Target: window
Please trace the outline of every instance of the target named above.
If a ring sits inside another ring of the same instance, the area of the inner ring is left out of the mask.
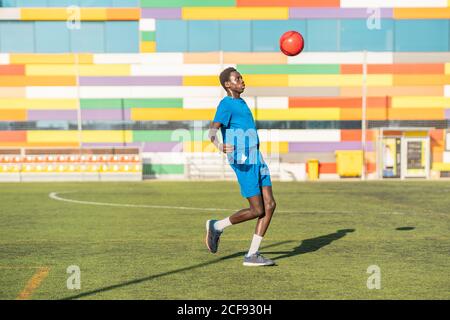
[[[222,21],[220,27],[220,46],[221,50],[225,51],[236,52],[251,52],[251,21],[240,21],[236,20],[234,21]]]
[[[189,41],[188,46],[188,51],[195,52],[220,51],[219,21],[188,21],[188,37]]]
[[[393,51],[394,47],[394,25],[393,20],[387,19],[381,19],[381,25],[380,29],[368,29],[367,22],[365,19],[341,19],[340,37],[341,41],[340,46],[340,51],[360,51],[364,50],[373,51]]]
[[[399,20],[395,22],[396,33],[395,46],[395,51],[402,52],[416,51],[417,52],[436,52],[449,51],[449,20]]]
[[[105,34],[106,52],[115,53],[122,53],[139,52],[139,27],[138,22],[132,21],[122,21],[118,22],[105,22]]]
[[[12,21],[5,21],[0,23],[0,46],[1,44],[0,52],[34,52],[34,22]]]
[[[35,41],[36,45],[35,52],[56,53],[70,52],[70,39],[69,30],[66,25],[66,22],[56,21],[35,21],[35,35],[36,39]]]
[[[157,52],[186,52],[188,48],[187,33],[188,35],[187,21],[175,20],[157,20],[156,25],[156,34]]]

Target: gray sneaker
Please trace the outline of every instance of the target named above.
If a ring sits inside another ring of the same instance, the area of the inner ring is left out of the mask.
[[[214,225],[217,220],[208,220],[206,223],[206,235],[205,242],[208,248],[211,253],[216,253],[218,249],[219,242],[222,231],[215,229]]]
[[[275,265],[275,262],[274,261],[264,257],[258,252],[250,256],[245,255],[243,265],[246,266],[271,266]]]

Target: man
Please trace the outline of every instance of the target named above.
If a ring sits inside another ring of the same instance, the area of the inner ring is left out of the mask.
[[[254,119],[251,112],[246,103],[240,96],[245,91],[245,84],[239,72],[233,68],[227,68],[220,75],[220,81],[227,94],[219,104],[213,121],[210,126],[209,137],[219,150],[227,154],[228,161],[236,174],[240,187],[241,195],[249,201],[249,208],[242,209],[225,219],[221,220],[207,220],[206,225],[206,244],[211,253],[216,253],[222,232],[226,227],[257,218],[256,229],[248,252],[244,258],[244,266],[264,266],[275,265],[273,261],[262,256],[258,251],[262,240],[268,228],[276,206],[272,191],[270,174],[259,150],[259,140]],[[217,135],[218,128],[222,131],[223,143],[219,143]]]

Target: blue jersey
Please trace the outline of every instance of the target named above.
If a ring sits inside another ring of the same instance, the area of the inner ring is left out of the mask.
[[[222,124],[221,129],[224,143],[230,144],[234,146],[234,151],[227,154],[228,161],[235,173],[239,182],[242,196],[246,198],[261,194],[262,187],[271,186],[271,182],[270,173],[268,167],[265,163],[259,150],[259,139],[254,119],[252,114],[245,101],[241,98],[237,99],[227,96],[220,103],[217,109],[213,122],[218,122]]]
[[[224,143],[230,144],[234,146],[236,151],[243,151],[252,148],[259,149],[259,138],[257,132],[255,121],[251,112],[245,101],[241,98],[233,98],[229,96],[225,96],[221,101],[217,109],[213,122],[220,122],[222,125],[221,130]]]

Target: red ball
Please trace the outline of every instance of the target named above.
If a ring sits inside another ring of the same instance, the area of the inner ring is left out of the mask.
[[[304,46],[304,40],[303,36],[299,33],[295,31],[286,31],[280,38],[280,49],[285,55],[292,56],[298,55],[303,50]]]

